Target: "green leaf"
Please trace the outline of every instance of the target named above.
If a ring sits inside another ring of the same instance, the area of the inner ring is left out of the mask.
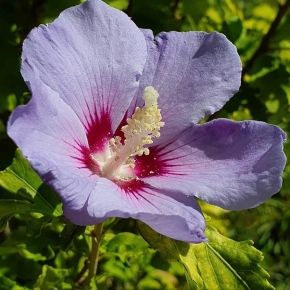
[[[208,2],[208,0],[194,0],[196,1],[188,0],[183,0],[183,10],[185,14],[189,14],[193,19],[196,24],[198,24],[202,17],[204,17],[205,14],[209,7]]]
[[[22,225],[18,224],[17,228],[12,227],[14,223],[12,221],[9,228],[7,229],[4,241],[1,242],[0,247],[0,257],[4,258],[12,257],[23,258],[22,261],[28,260],[35,261],[47,261],[53,259],[55,256],[55,250],[58,250],[61,243],[59,236],[60,230],[55,230],[52,223],[47,224],[45,220],[50,218],[44,217],[36,219],[32,217],[26,216],[26,224]],[[19,223],[20,217],[17,222]],[[55,221],[59,221],[56,218]],[[24,272],[22,270],[21,274]]]
[[[9,246],[9,245],[0,246],[0,254],[1,256],[6,255],[8,255],[16,253],[20,254],[23,257],[30,260],[39,261],[45,261],[46,259],[47,258],[39,253],[34,253],[28,250],[26,244],[22,243],[22,244],[13,245]]]
[[[61,246],[62,250],[66,250],[70,245],[74,239],[83,233],[84,233],[85,229],[85,227],[84,226],[80,226],[69,223],[67,224],[66,224],[60,236],[61,236]]]
[[[111,6],[120,10],[124,10],[127,9],[128,5],[128,0],[105,0],[105,2],[109,4]]]
[[[30,289],[22,286],[16,285],[18,284],[14,281],[6,277],[1,277],[0,275],[0,280],[1,290],[28,290]]]
[[[109,233],[104,235],[101,247],[101,252],[107,260],[104,266],[105,271],[109,276],[118,278],[120,280],[126,282],[131,281],[138,281],[138,279],[146,269],[146,266],[148,266],[152,257],[154,251],[147,244],[142,237],[136,235],[128,232],[123,232],[116,235]]]
[[[242,33],[243,29],[243,25],[240,19],[235,17],[235,18],[230,19],[227,21],[223,23],[223,32],[231,41],[235,43],[238,40]]]
[[[12,215],[16,213],[22,213],[29,212],[32,210],[33,206],[32,204],[26,201],[20,200],[1,199],[0,202],[0,219],[2,215],[3,216],[7,216]]]
[[[253,241],[248,241],[238,242],[230,239],[217,232],[218,231],[209,225],[206,232],[209,242],[197,244],[188,244],[170,239],[159,234],[154,231],[146,225],[139,223],[139,229],[142,235],[152,247],[160,251],[164,258],[176,260],[180,262],[184,267],[188,284],[190,290],[215,290],[224,289],[222,290],[243,289],[256,289],[263,290],[274,289],[268,281],[269,274],[259,265],[263,258],[262,253],[253,247]]]
[[[0,217],[0,232],[4,231],[7,225],[7,223],[11,217],[12,216],[2,216],[4,217]]]
[[[36,290],[52,290],[57,289],[61,290],[72,289],[72,286],[64,281],[67,276],[68,276],[69,272],[68,270],[64,269],[56,269],[50,266],[46,265],[44,265],[42,269],[42,273],[39,277],[33,289]]]
[[[133,8],[127,7],[132,11],[128,11],[134,20],[138,27],[146,27],[152,29],[155,34],[162,31],[179,30],[179,23],[175,17],[173,17],[172,4],[172,0],[160,0],[156,1],[152,0],[150,1],[133,1],[134,3],[130,6]],[[148,22],[150,24],[148,27]]]
[[[11,165],[0,173],[0,187],[11,193],[8,198],[0,195],[0,219],[9,216],[19,213],[32,212],[38,212],[46,215],[55,216],[59,216],[63,213],[60,208],[60,202],[57,196],[50,188],[43,184],[41,179],[31,167],[27,160],[21,154],[20,150],[17,150],[13,161]]]
[[[14,215],[20,213],[27,213],[33,211],[33,204],[27,201],[22,200],[8,199],[0,199],[0,232],[4,230],[6,226],[7,221]]]
[[[15,158],[10,166],[4,170],[0,172],[0,186],[8,191],[14,193],[18,193],[19,189],[24,189],[28,195],[34,198],[37,193],[37,189],[41,186],[42,182],[38,176],[31,168],[28,162],[24,158],[18,149],[15,154]]]

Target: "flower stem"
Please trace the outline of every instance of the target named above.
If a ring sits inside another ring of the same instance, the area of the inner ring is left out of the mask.
[[[97,270],[98,261],[99,255],[99,249],[102,232],[103,228],[103,224],[101,223],[96,225],[95,225],[93,230],[92,231],[92,246],[89,258],[89,266],[88,271],[89,269],[88,275],[86,281],[86,285],[89,286],[91,282],[91,280],[95,277]]]

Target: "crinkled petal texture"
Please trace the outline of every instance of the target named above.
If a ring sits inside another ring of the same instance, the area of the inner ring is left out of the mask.
[[[134,96],[139,84],[139,78],[142,73],[146,59],[147,51],[144,35],[125,13],[110,7],[100,0],[89,0],[82,4],[63,11],[53,23],[46,25],[42,25],[32,30],[24,42],[22,58],[22,74],[24,78],[28,82],[38,77],[51,88],[59,93],[60,97],[71,107],[88,130],[95,125],[105,112],[109,114],[113,130],[118,126]]]
[[[158,102],[161,109],[162,116],[165,126],[161,131],[161,136],[156,142],[160,143],[171,138],[186,128],[193,122],[197,122],[206,115],[210,115],[220,109],[233,95],[239,89],[241,78],[241,62],[235,46],[222,34],[218,33],[192,32],[177,32],[161,33],[154,38],[152,31],[148,30],[143,30],[145,36],[147,41],[148,55],[144,72],[140,80],[140,86],[137,102],[138,106],[145,86],[151,85],[157,90],[160,95]]]
[[[218,119],[202,125],[193,125],[169,144],[152,148],[152,153],[149,157],[143,156],[139,158],[138,163],[140,174],[147,183],[162,189],[178,189],[186,195],[193,195],[209,203],[217,205],[227,209],[245,209],[257,206],[280,190],[282,182],[281,176],[285,163],[285,156],[283,152],[282,145],[285,139],[285,133],[276,126],[256,121],[235,122],[224,119]]]
[[[76,114],[57,94],[39,80],[34,80],[30,85],[33,92],[32,100],[26,105],[18,107],[11,116],[8,126],[9,135],[14,139],[32,165],[44,179],[51,186],[59,193],[63,201],[65,215],[76,224],[84,225],[97,223],[109,217],[131,217],[141,220],[157,231],[173,238],[190,242],[200,242],[205,240],[204,236],[205,222],[198,206],[192,197],[186,197],[177,191],[156,189],[140,181],[136,183],[118,185],[109,180],[99,177],[83,166],[79,157],[82,148],[88,146],[84,128]]]

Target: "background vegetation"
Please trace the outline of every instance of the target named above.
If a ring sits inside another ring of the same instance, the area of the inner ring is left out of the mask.
[[[237,47],[244,66],[241,90],[227,103],[225,107],[210,118],[224,117],[239,120],[252,119],[264,121],[278,125],[290,135],[290,1],[273,0],[132,0],[106,0],[109,4],[127,12],[139,27],[150,28],[155,32],[175,30],[180,31],[198,30],[223,32]],[[89,239],[82,228],[72,226],[62,219],[57,198],[33,175],[33,185],[25,191],[20,191],[12,173],[27,174],[28,165],[18,153],[18,164],[0,174],[0,218],[2,231],[0,235],[0,290],[48,289],[72,289],[71,282],[80,283],[89,245]],[[16,147],[6,134],[6,122],[11,112],[17,105],[27,102],[29,94],[19,72],[21,45],[28,32],[35,26],[52,21],[65,8],[80,3],[76,0],[0,0],[0,54],[1,58],[0,75],[0,170],[4,170],[12,161]],[[135,222],[131,220],[109,220],[105,226],[110,228],[102,243],[98,283],[99,289],[187,289],[184,270],[179,263],[166,261],[157,251],[152,249],[136,232]],[[221,233],[236,240],[252,239],[265,256],[264,265],[271,275],[270,282],[279,290],[290,290],[290,165],[287,165],[284,175],[284,185],[280,193],[258,208],[241,212],[227,212],[215,207],[204,205],[204,209]],[[43,213],[50,212],[55,218],[27,210],[26,204],[29,199],[33,200],[33,204],[42,204]],[[22,202],[18,204],[18,212],[23,212],[13,217],[13,204],[9,203],[12,195]],[[49,197],[49,201],[56,207],[43,206],[43,196]],[[290,143],[285,143],[286,154],[290,155]]]

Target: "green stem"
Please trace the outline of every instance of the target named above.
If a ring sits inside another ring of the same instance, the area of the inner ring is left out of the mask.
[[[95,277],[97,270],[99,254],[99,249],[102,232],[103,228],[103,224],[101,223],[96,225],[95,225],[93,230],[92,233],[92,246],[89,258],[89,266],[88,271],[89,269],[88,275],[86,281],[86,285],[89,286],[91,282],[91,280]]]

